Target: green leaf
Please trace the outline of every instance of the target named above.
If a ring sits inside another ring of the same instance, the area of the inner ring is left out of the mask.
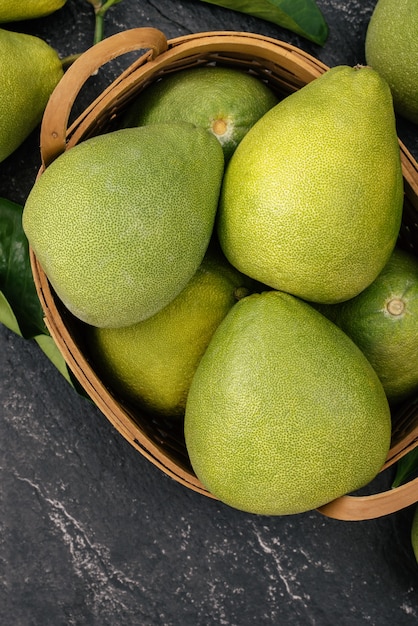
[[[50,335],[40,335],[34,337],[34,339],[45,354],[69,383],[73,386],[77,393],[92,402],[90,397],[72,373],[68,367],[65,360],[54,341]]]
[[[70,376],[68,368],[64,358],[50,335],[43,334],[34,337],[34,339],[45,354],[67,380],[69,382],[72,384],[72,380]]]
[[[0,292],[0,322],[12,331],[17,334],[21,336],[22,334],[18,323],[15,315],[6,298],[2,292]]]
[[[418,446],[412,450],[397,462],[396,469],[396,473],[392,485],[393,488],[397,487],[413,478],[416,474],[418,470]]]
[[[30,264],[28,242],[22,227],[22,216],[23,208],[19,205],[5,199],[0,199],[0,290],[3,296],[2,301],[0,322],[9,327],[13,326],[17,323],[21,335],[26,338],[47,333],[44,322],[42,308],[37,295]],[[15,318],[15,323],[11,318],[11,311]],[[5,306],[5,302],[9,304],[9,309]]]
[[[280,26],[290,30],[320,45],[324,44],[328,36],[328,27],[323,15],[314,0],[202,0],[205,2],[240,12],[272,22]]]
[[[28,242],[22,227],[22,219],[23,207],[0,197],[0,323],[15,333],[27,339],[34,339],[45,354],[80,395],[86,395],[69,370],[65,361],[45,326],[43,311],[38,297],[33,279],[30,263]]]
[[[414,555],[418,564],[418,507],[416,504],[413,515],[411,527],[411,543]]]

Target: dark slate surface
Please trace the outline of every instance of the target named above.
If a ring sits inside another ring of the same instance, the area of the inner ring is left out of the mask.
[[[260,517],[241,513],[190,491],[167,477],[136,452],[93,406],[72,389],[33,343],[25,341],[0,325],[0,500],[0,623],[5,626],[118,625],[247,626],[257,624],[410,626],[418,621],[418,569],[411,551],[409,536],[412,508],[382,519],[352,523],[328,519],[315,512],[282,518]],[[226,29],[258,32],[294,43],[330,65],[364,63],[364,38],[374,1],[318,0],[330,27],[330,37],[323,49],[279,27],[194,0],[123,1],[109,11],[106,22],[106,36],[130,27],[151,25],[161,29],[168,38],[199,31]],[[43,37],[64,56],[86,49],[92,43],[93,15],[85,0],[69,0],[64,9],[49,18],[19,25],[19,29]],[[23,203],[33,183],[39,163],[36,131],[14,155],[0,165],[0,196]],[[414,155],[418,155],[417,130],[402,122],[398,131]],[[381,489],[390,485],[391,474],[380,479]]]

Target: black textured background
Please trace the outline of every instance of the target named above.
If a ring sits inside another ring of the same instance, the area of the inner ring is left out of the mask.
[[[5,626],[118,625],[248,626],[254,624],[407,626],[418,622],[418,568],[412,554],[409,536],[412,508],[379,520],[351,523],[328,519],[315,512],[280,518],[253,516],[236,511],[190,491],[167,477],[136,452],[93,406],[70,387],[34,343],[21,339],[0,325],[0,624]],[[156,26],[169,38],[193,32],[224,29],[260,33],[293,43],[330,65],[364,63],[364,37],[375,1],[317,0],[330,27],[330,36],[323,49],[275,25],[195,0],[123,0],[107,14],[105,36],[131,27]],[[92,10],[85,0],[68,0],[65,8],[45,19],[18,24],[15,28],[40,36],[57,49],[61,57],[85,50],[92,42],[94,23]],[[0,196],[23,204],[39,168],[38,130],[0,168]],[[418,129],[399,121],[399,135],[417,158],[418,154]],[[382,489],[390,484],[390,474],[381,478]]]

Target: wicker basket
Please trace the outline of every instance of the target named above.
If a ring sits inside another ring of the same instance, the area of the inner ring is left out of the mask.
[[[323,63],[291,45],[259,35],[228,31],[200,33],[167,41],[161,32],[152,28],[140,28],[125,31],[108,38],[88,50],[69,68],[53,94],[46,109],[41,130],[41,145],[42,167],[38,175],[60,154],[86,138],[110,130],[120,114],[141,90],[164,74],[188,67],[215,63],[239,67],[260,77],[279,93],[287,95],[311,81],[328,69]],[[89,361],[83,340],[83,325],[70,314],[55,295],[37,259],[31,250],[32,270],[48,328],[69,367],[86,392],[119,432],[150,461],[178,482],[206,496],[213,497],[196,478],[189,463],[181,425],[138,412],[109,390],[97,374]],[[418,501],[418,478],[398,488],[366,496],[346,495],[319,509],[325,515],[339,519],[350,520],[371,519],[397,511]],[[405,188],[405,205],[400,244],[418,253],[418,164],[400,142]],[[90,76],[109,61],[136,50],[136,60],[93,101],[75,121],[69,124],[70,115],[77,97]],[[402,407],[393,417],[393,444],[382,472],[418,444],[418,406],[412,402]]]

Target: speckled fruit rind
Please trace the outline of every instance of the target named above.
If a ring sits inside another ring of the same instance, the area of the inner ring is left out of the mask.
[[[177,297],[158,313],[135,325],[122,328],[88,328],[85,334],[93,360],[109,385],[133,403],[155,414],[171,417],[183,417],[190,384],[199,361],[217,327],[229,310],[241,297],[254,291],[256,286],[253,281],[239,272],[229,264],[216,246],[210,246],[198,270]]]
[[[225,173],[219,208],[218,232],[223,250],[229,261],[242,272],[263,283],[311,301],[329,303],[343,301],[354,296],[371,283],[386,263],[395,245],[401,222],[403,202],[403,180],[391,93],[385,81],[373,69],[336,66],[284,99],[264,115],[245,136],[232,156]]]
[[[342,303],[331,305],[316,305],[320,311],[340,327],[360,348],[374,368],[380,379],[390,402],[394,404],[404,400],[418,390],[418,258],[414,255],[396,247],[388,262],[373,283],[354,298]]]
[[[418,3],[414,0],[379,0],[376,4],[367,28],[365,43],[365,54],[367,63],[382,75],[388,83],[393,96],[395,111],[412,122],[418,123]]]
[[[48,167],[35,184],[24,207],[23,226],[31,246],[58,296],[74,315],[92,325],[102,327],[119,327],[134,324],[156,313],[177,296],[194,274],[202,261],[212,234],[224,164],[223,152],[218,141],[204,130],[185,123],[173,123],[121,130],[91,138],[75,146],[61,155]]]
[[[278,98],[263,81],[255,76],[235,68],[218,66],[190,68],[168,75],[141,92],[133,104],[125,119],[127,125],[140,125],[159,122],[184,120],[206,129],[214,134],[222,146],[226,161],[230,158],[240,141],[259,118],[278,102]]]
[[[192,466],[201,482],[219,499],[230,506],[252,513],[272,515],[294,514],[313,509],[366,484],[373,479],[383,465],[390,445],[391,423],[387,400],[379,379],[359,348],[336,326],[306,303],[288,294],[273,291],[248,296],[236,304],[217,329],[199,365],[190,389],[185,412],[185,439]]]
[[[24,21],[47,16],[53,13],[63,7],[66,1],[67,0],[37,0],[23,1],[16,2],[16,0],[2,0],[0,7],[0,22],[10,23],[11,22],[24,20]]]
[[[0,101],[0,163],[17,149],[41,121],[47,103],[54,89],[63,75],[63,70],[61,60],[56,50],[39,37],[27,34],[0,28],[0,86],[4,96]],[[15,5],[22,4],[14,2]]]

